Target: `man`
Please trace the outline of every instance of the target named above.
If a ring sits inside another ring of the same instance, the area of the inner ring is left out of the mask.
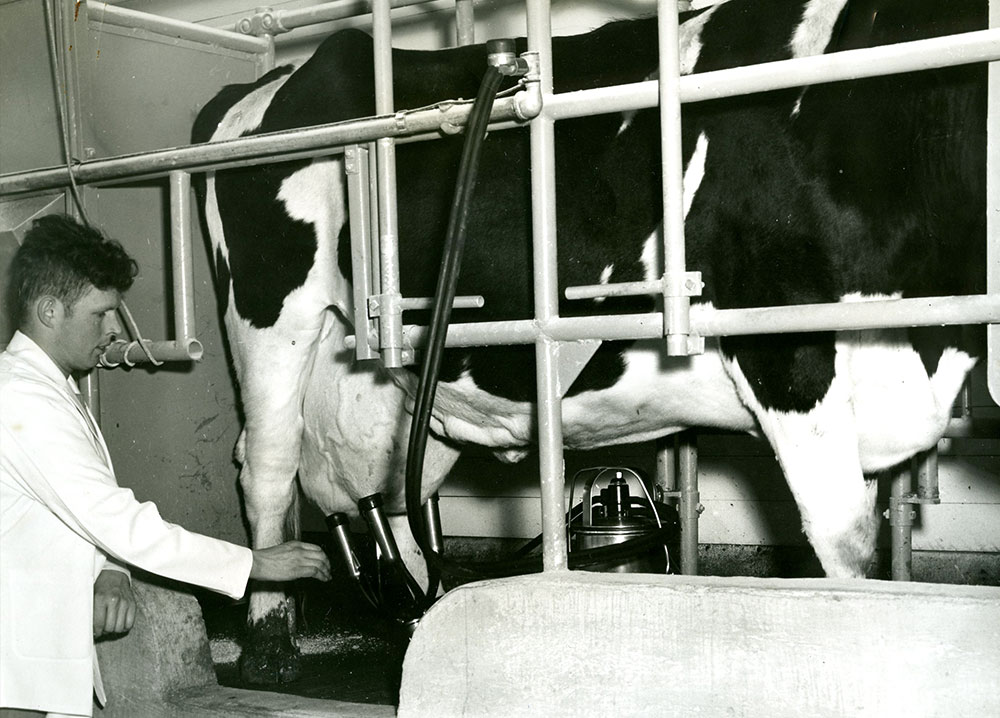
[[[18,715],[92,715],[93,696],[103,703],[103,692],[92,637],[129,631],[136,612],[127,565],[236,597],[243,596],[249,578],[276,582],[308,577],[330,580],[330,563],[320,547],[296,541],[257,551],[197,534],[163,521],[153,503],[139,503],[130,490],[118,486],[102,434],[81,398],[74,376],[90,371],[119,330],[115,312],[137,273],[137,265],[119,244],[66,216],[47,216],[35,221],[11,263],[11,284],[18,329],[0,358],[0,717]]]

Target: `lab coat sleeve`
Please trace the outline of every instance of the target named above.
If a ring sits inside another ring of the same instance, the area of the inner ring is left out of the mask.
[[[153,502],[137,502],[132,490],[118,486],[111,467],[104,460],[103,451],[74,405],[55,388],[40,382],[20,385],[4,395],[5,405],[0,415],[4,461],[15,467],[14,476],[24,491],[46,505],[67,526],[121,564],[129,564],[158,575],[207,588],[237,598],[244,594],[252,563],[252,552],[247,548],[191,532],[163,520]]]
[[[103,560],[95,571],[95,580],[100,573],[105,570],[113,570],[125,574],[129,579],[131,584],[131,572],[126,565],[109,556],[103,556]]]

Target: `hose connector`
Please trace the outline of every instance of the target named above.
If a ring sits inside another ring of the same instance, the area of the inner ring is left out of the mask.
[[[529,69],[528,62],[523,58],[517,56],[515,40],[507,38],[491,40],[486,43],[487,55],[487,64],[491,67],[496,68],[501,75],[519,77],[528,73]]]

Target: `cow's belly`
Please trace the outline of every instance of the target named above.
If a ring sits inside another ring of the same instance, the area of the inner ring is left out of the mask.
[[[729,377],[723,369],[717,343],[712,340],[704,354],[690,357],[666,357],[662,341],[639,341],[625,353],[626,370],[618,382],[608,389],[584,392],[565,399],[563,403],[563,430],[565,447],[573,449],[583,449],[648,440],[694,426],[703,426],[745,431],[754,430],[754,418],[741,402]],[[473,443],[501,450],[526,446],[534,441],[532,404],[495,397],[479,389],[467,374],[457,381],[439,385],[432,428],[436,432],[458,441]]]

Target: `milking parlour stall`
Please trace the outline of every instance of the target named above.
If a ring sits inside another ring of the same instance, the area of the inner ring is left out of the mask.
[[[298,537],[325,547],[334,580],[251,585],[241,601],[133,571],[140,616],[129,634],[96,643],[108,702],[97,716],[1000,716],[1000,147],[1000,4],[994,0],[564,0],[281,0],[264,8],[242,0],[0,0],[0,263],[6,308],[7,267],[34,218],[66,212],[119,239],[141,268],[120,312],[124,332],[80,385],[108,443],[119,483],[184,528],[258,549]],[[4,311],[4,345],[16,327]]]

